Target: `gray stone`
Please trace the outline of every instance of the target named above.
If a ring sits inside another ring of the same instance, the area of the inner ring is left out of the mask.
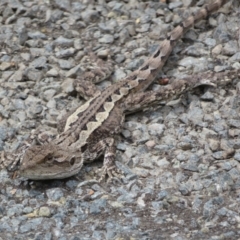
[[[61,199],[64,195],[62,189],[58,188],[53,188],[46,191],[46,193],[48,198],[53,201],[57,201]]]
[[[206,93],[201,96],[202,101],[203,100],[212,101],[214,99],[214,95],[210,92],[208,90]]]
[[[240,128],[240,120],[230,119],[228,122],[229,126],[231,127]]]
[[[102,212],[102,209],[104,209],[106,205],[106,200],[104,199],[101,199],[93,201],[90,207],[90,213],[93,214],[98,214]]]
[[[73,67],[74,67],[74,61],[69,60],[59,59],[59,61],[58,62],[61,69],[69,70],[70,69]]]
[[[109,34],[104,34],[106,35],[102,35],[104,36],[99,39],[99,43],[109,43],[107,44],[113,43],[114,39],[114,37],[113,36]]]
[[[212,38],[207,38],[205,41],[205,42],[208,46],[213,47],[216,45],[216,40]]]
[[[51,77],[57,77],[59,74],[57,69],[54,68],[50,69],[47,73],[46,71],[46,76]]]
[[[77,73],[80,73],[81,69],[80,66],[82,65],[78,65],[76,66],[71,69],[66,73],[66,77],[75,77],[79,74]]]
[[[178,8],[182,6],[182,3],[180,2],[171,2],[169,5],[169,9],[171,9]]]
[[[12,63],[10,62],[4,62],[0,64],[0,69],[1,71],[5,71],[12,67]]]
[[[57,52],[56,53],[56,57],[61,58],[65,58],[70,57],[74,55],[76,50],[73,48],[69,48],[67,49],[62,49]]]
[[[154,123],[149,125],[148,126],[148,131],[150,135],[156,136],[160,136],[162,135],[165,128],[165,125],[163,124]]]
[[[22,225],[20,227],[19,231],[20,233],[24,233],[35,230],[35,228],[36,230],[38,226],[41,225],[41,224],[43,220],[42,218],[34,218],[36,219],[31,219],[26,222]]]
[[[47,58],[44,56],[42,56],[38,58],[33,60],[30,65],[31,68],[37,68],[35,69],[41,68],[39,69],[44,68],[46,68],[46,64]]]
[[[47,36],[44,34],[38,31],[34,32],[28,32],[28,37],[34,39],[47,39]]]
[[[54,41],[54,45],[62,47],[62,48],[67,47],[73,47],[74,41],[73,39],[69,39],[62,37],[64,36],[60,36]]]
[[[61,86],[64,92],[69,93],[73,92],[74,90],[74,79],[70,78],[66,78],[68,79],[65,79]]]
[[[228,41],[224,46],[222,50],[223,54],[230,56],[231,56],[237,52],[238,50],[238,44],[236,40],[230,40],[232,41]]]
[[[43,73],[42,72],[35,69],[29,68],[24,72],[24,75],[30,80],[35,81],[39,81],[42,77]]]
[[[89,22],[93,22],[98,20],[100,16],[98,12],[94,10],[90,9],[86,9],[86,10],[81,12],[81,16],[84,22],[89,23]]]
[[[216,197],[212,198],[207,202],[204,204],[203,209],[203,216],[206,218],[211,218],[213,213],[214,213],[215,209],[216,209],[221,206],[224,202],[224,199],[221,197]]]
[[[22,27],[18,29],[19,44],[22,45],[24,45],[28,38],[28,32],[26,27]]]
[[[185,163],[181,165],[181,169],[182,167],[185,171],[186,170],[194,172],[198,172],[199,170],[197,165],[193,163]]]
[[[23,80],[23,71],[19,70],[15,72],[9,79],[10,83],[12,80],[14,82],[18,82]]]
[[[227,151],[218,151],[212,154],[212,155],[215,159],[222,160],[228,158],[229,158],[234,155],[234,150],[230,149]]]
[[[70,4],[71,4],[69,0],[55,0],[55,4],[61,9],[69,11],[70,9]]]

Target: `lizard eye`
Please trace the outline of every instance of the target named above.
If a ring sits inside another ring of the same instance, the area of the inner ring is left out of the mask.
[[[72,167],[75,163],[75,157],[72,157],[70,161],[70,165],[72,165]]]

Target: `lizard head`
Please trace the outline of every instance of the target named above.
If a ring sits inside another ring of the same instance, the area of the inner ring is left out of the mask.
[[[36,180],[61,179],[69,177],[74,175],[79,172],[82,167],[83,163],[81,153],[68,151],[63,149],[58,146],[49,143],[47,144],[39,145],[35,145],[28,148],[23,156],[22,163],[21,168],[20,166],[19,172],[20,176],[25,177],[29,179]]]

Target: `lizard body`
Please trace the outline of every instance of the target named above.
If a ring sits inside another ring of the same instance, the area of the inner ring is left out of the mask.
[[[137,70],[124,79],[108,87],[101,92],[97,91],[86,103],[72,111],[63,123],[64,127],[63,131],[54,139],[41,145],[33,145],[27,148],[21,159],[22,163],[19,171],[20,175],[30,179],[42,180],[49,179],[60,179],[72,176],[79,172],[82,167],[83,163],[92,161],[102,155],[104,155],[103,176],[108,174],[110,178],[114,176],[116,171],[115,162],[115,136],[120,132],[125,114],[142,109],[156,102],[170,99],[194,87],[191,81],[180,80],[174,85],[164,87],[158,91],[144,92],[153,81],[167,60],[176,43],[186,31],[196,23],[221,7],[229,1],[225,0],[216,0],[215,2],[207,5],[200,9],[197,13],[193,14],[172,30],[169,35],[156,50],[150,58]]]

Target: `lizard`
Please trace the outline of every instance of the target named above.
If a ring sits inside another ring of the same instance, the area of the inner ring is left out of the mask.
[[[76,108],[61,121],[61,132],[53,139],[46,141],[39,145],[22,146],[21,153],[18,157],[21,163],[19,171],[19,175],[33,180],[61,179],[70,177],[78,173],[81,169],[84,163],[90,162],[96,159],[102,155],[104,156],[102,171],[102,175],[100,181],[107,175],[111,179],[120,175],[115,165],[115,137],[120,131],[126,114],[146,108],[150,105],[164,100],[168,100],[177,96],[195,87],[198,80],[194,79],[182,80],[175,81],[173,84],[165,86],[156,91],[145,91],[153,82],[155,78],[167,60],[176,43],[186,31],[196,23],[221,7],[229,1],[226,0],[217,0],[212,3],[206,5],[198,11],[189,17],[171,31],[169,35],[157,48],[153,54],[143,64],[140,68],[130,74],[125,78],[106,88],[102,91],[94,89],[93,93],[88,93],[88,100],[82,105]],[[82,92],[84,88],[77,84],[76,89]],[[8,158],[8,154],[2,153],[2,159]],[[222,75],[219,75],[215,80],[220,80]],[[204,83],[211,85],[208,80]],[[230,75],[226,72],[226,76]],[[84,81],[80,82],[84,85]]]

